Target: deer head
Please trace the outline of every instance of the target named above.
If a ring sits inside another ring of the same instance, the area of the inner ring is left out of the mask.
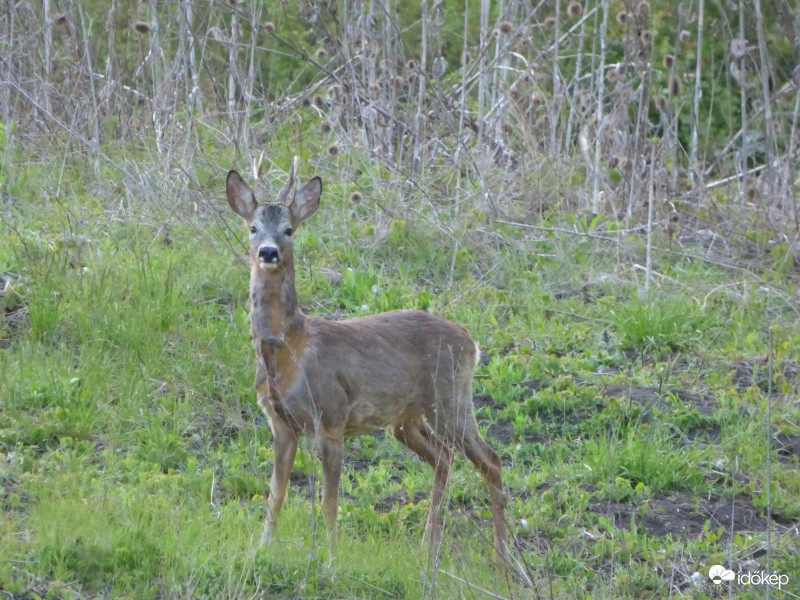
[[[301,223],[315,214],[318,210],[322,191],[322,183],[319,177],[312,178],[290,199],[290,194],[294,181],[297,158],[293,162],[287,183],[278,196],[276,204],[263,204],[259,205],[252,190],[235,169],[228,173],[226,187],[228,203],[233,210],[247,222],[249,228],[250,254],[251,265],[257,266],[264,271],[275,271],[292,263],[293,235]]]

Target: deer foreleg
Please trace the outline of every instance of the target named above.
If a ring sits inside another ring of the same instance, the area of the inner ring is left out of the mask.
[[[298,441],[296,436],[290,428],[276,419],[269,419],[273,435],[273,445],[275,457],[269,492],[266,502],[266,512],[264,528],[261,540],[261,546],[268,544],[273,537],[277,516],[287,496],[289,481],[293,464],[295,459]]]

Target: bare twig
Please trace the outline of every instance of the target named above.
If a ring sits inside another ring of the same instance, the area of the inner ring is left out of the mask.
[[[691,136],[691,140],[689,162],[689,171],[690,179],[695,187],[700,184],[700,172],[698,166],[698,144],[700,113],[700,101],[702,93],[702,59],[703,37],[704,15],[704,0],[699,0],[698,11],[697,34],[697,42],[695,77],[695,84],[693,104]]]
[[[449,577],[454,580],[459,582],[488,596],[495,599],[500,600],[506,600],[506,598],[486,589],[479,586],[455,575],[451,573],[440,568],[438,572],[443,574]]]
[[[606,41],[609,7],[609,0],[603,0],[603,15],[600,36],[600,62],[598,82],[597,104],[595,118],[595,137],[593,185],[592,202],[592,210],[595,214],[599,214],[600,210],[600,181],[601,177],[600,168],[601,153],[602,141],[603,109],[605,86]]]

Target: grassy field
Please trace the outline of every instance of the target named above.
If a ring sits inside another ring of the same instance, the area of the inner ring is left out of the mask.
[[[789,286],[796,268],[778,270],[747,244],[726,247],[738,256],[708,255],[707,240],[687,237],[678,251],[665,242],[653,257],[658,274],[648,302],[638,296],[643,239],[609,233],[599,220],[588,231],[564,223],[548,232],[454,218],[461,230],[446,232],[421,214],[391,221],[366,199],[354,206],[340,180],[327,186],[320,215],[298,234],[298,286],[302,305],[315,314],[339,317],[417,306],[467,325],[485,352],[476,376],[475,405],[483,432],[504,460],[517,580],[501,581],[487,557],[492,552],[485,486],[462,457],[451,479],[441,571],[431,572],[419,547],[432,477],[429,468],[384,434],[348,441],[340,511],[341,553],[329,567],[323,527],[317,514],[320,471],[312,446],[302,445],[275,547],[256,549],[272,456],[266,420],[256,408],[248,324],[247,272],[238,218],[225,212],[222,168],[209,176],[202,209],[164,211],[125,197],[116,205],[112,182],[61,182],[70,192],[32,171],[18,204],[6,207],[0,263],[4,275],[0,436],[3,519],[0,531],[0,588],[13,597],[414,597],[424,592],[443,597],[483,597],[483,589],[503,597],[713,597],[728,595],[706,578],[711,564],[753,571],[771,569],[789,577],[787,592],[800,592],[800,557],[797,551],[800,431],[797,418],[798,329]],[[738,586],[735,597],[762,597],[764,588]]]
[[[786,3],[665,3],[627,0],[570,2],[297,2],[50,2],[10,2],[0,21],[0,308],[0,598],[46,598],[795,598],[800,597],[800,253],[797,199],[800,98],[795,39],[800,22]],[[244,226],[224,200],[227,170],[247,173],[262,154],[267,197],[282,187],[293,155],[300,155],[300,178],[323,177],[321,212],[297,231],[295,254],[299,302],[307,312],[334,320],[400,308],[428,310],[465,325],[484,351],[475,377],[474,404],[481,431],[503,460],[513,574],[505,578],[494,567],[486,485],[462,456],[450,476],[440,565],[432,566],[420,545],[434,476],[428,467],[385,433],[348,440],[340,493],[339,554],[330,562],[319,502],[321,469],[313,444],[302,442],[274,545],[257,548],[274,454],[268,424],[256,405]],[[708,576],[713,564],[732,570],[735,580],[717,585]]]

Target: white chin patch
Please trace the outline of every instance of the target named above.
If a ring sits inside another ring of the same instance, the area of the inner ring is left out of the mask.
[[[261,261],[259,261],[259,268],[266,271],[271,271],[276,269],[278,264],[273,262],[273,263]]]

